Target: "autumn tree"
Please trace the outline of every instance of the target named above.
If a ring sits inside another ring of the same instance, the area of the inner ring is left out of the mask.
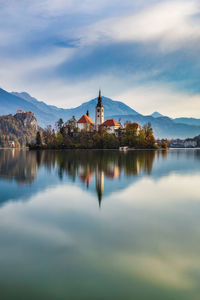
[[[167,141],[165,140],[163,140],[161,144],[161,148],[163,149],[167,149],[168,147]]]

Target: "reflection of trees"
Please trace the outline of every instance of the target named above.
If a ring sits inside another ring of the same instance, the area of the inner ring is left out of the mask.
[[[74,182],[78,177],[88,188],[93,177],[94,176],[96,183],[96,187],[99,203],[101,202],[103,191],[104,193],[104,178],[112,179],[119,178],[123,174],[126,176],[137,176],[142,172],[147,174],[151,174],[153,164],[155,156],[155,151],[131,151],[126,153],[117,151],[93,151],[81,150],[73,151],[69,150],[63,151],[54,151],[50,150],[42,151],[3,150],[0,153],[0,176],[11,179],[15,179],[20,183],[31,183],[37,174],[37,170],[42,166],[49,170],[56,170],[61,180],[66,173]]]
[[[36,153],[33,154],[27,151],[17,150],[18,149],[14,149],[10,150],[4,150],[0,151],[0,177],[3,178],[10,179],[10,180],[14,179],[20,184],[25,183],[29,183],[33,182],[37,173]]]
[[[173,157],[175,161],[183,159],[189,161],[200,160],[200,151],[189,151],[177,150],[168,152],[166,151],[129,151],[125,153],[117,151],[88,150],[74,150],[56,151],[52,150],[40,151],[28,151],[13,149],[9,150],[0,150],[0,178],[15,180],[20,184],[33,182],[37,175],[38,170],[42,167],[50,171],[56,172],[61,181],[65,174],[73,181],[79,180],[88,187],[88,189],[93,178],[95,181],[95,185],[99,203],[101,203],[103,192],[104,194],[104,182],[118,178],[121,176],[125,177],[136,176],[140,174],[151,174],[155,158],[163,160],[168,156]]]
[[[114,179],[120,177],[122,172],[123,172],[125,176],[137,176],[142,172],[147,174],[151,174],[153,164],[155,157],[155,151],[132,151],[125,153],[117,151],[94,151],[79,150],[75,151],[67,151],[57,152],[49,151],[49,155],[56,156],[56,161],[58,165],[58,172],[61,179],[65,173],[69,176],[75,181],[77,177],[88,187],[93,176],[95,173],[96,188],[99,204],[101,204],[102,197],[104,190],[104,178],[110,178]]]

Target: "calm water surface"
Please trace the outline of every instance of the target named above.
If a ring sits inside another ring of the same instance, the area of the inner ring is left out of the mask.
[[[16,299],[21,300],[47,300],[85,299],[89,300],[136,299],[161,300],[170,299],[200,299],[200,150],[171,150],[166,152],[143,151],[123,153],[116,151],[54,151],[32,152],[16,150],[0,150],[0,292],[2,300]]]

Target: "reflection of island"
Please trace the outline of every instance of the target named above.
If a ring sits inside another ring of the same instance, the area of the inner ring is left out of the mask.
[[[4,150],[0,151],[0,178],[8,179],[9,180],[13,180],[13,179],[17,181],[19,185],[24,184],[29,184],[33,182],[37,174],[38,166],[36,162],[36,152],[34,156],[29,152],[16,149],[12,149],[8,150]]]
[[[154,151],[144,152],[132,152],[124,153],[117,151],[83,151],[79,150],[75,151],[26,151],[13,149],[11,150],[4,150],[0,151],[0,179],[15,180],[20,185],[28,183],[33,183],[41,166],[48,170],[54,170],[62,181],[64,175],[66,175],[74,181],[80,180],[88,189],[92,180],[94,177],[96,192],[98,197],[99,205],[101,204],[104,188],[105,180],[114,180],[120,178],[121,174],[126,177],[131,176],[136,176],[143,172],[150,174],[152,169],[155,153]]]
[[[96,191],[99,203],[100,206],[104,192],[105,186],[105,181],[118,179],[122,176],[127,177],[140,175],[141,173],[146,174],[151,174],[151,172],[156,153],[155,151],[148,151],[144,152],[140,151],[133,151],[126,153],[121,152],[117,151],[83,151],[79,150],[75,151],[68,151],[57,153],[58,156],[56,160],[58,164],[59,170],[59,175],[62,179],[65,173],[75,181],[78,177],[82,183],[86,185],[88,189],[94,177]],[[55,155],[55,152],[47,152],[51,155]]]
[[[13,150],[0,150],[0,177],[1,191],[0,202],[2,203],[10,199],[16,199],[23,196],[26,198],[50,185],[59,183],[61,181],[70,180],[82,186],[86,186],[92,192],[96,193],[100,206],[103,196],[121,189],[125,188],[134,181],[140,178],[144,175],[151,176],[156,179],[173,171],[184,172],[197,168],[199,171],[199,167],[196,161],[200,161],[200,151],[187,151],[176,150],[167,152],[157,151],[131,151],[126,153],[117,151],[90,151],[85,150],[47,151],[28,151],[11,149]],[[8,191],[4,185],[11,181],[13,187]],[[14,186],[14,182],[17,182],[18,188]],[[4,193],[1,192],[4,187]],[[27,183],[29,184],[26,189]]]

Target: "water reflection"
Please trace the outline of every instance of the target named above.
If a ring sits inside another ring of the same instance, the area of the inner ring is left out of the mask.
[[[179,150],[167,152],[168,151],[132,151],[125,153],[117,151],[83,151],[79,150],[75,151],[26,151],[13,149],[11,150],[0,150],[0,182],[5,180],[17,182],[18,186],[17,192],[13,190],[14,194],[6,193],[1,202],[11,199],[15,199],[18,194],[21,195],[19,187],[26,189],[24,185],[29,185],[29,192],[31,193],[31,185],[36,184],[35,190],[44,188],[59,181],[61,182],[67,178],[75,182],[79,181],[83,185],[92,192],[96,191],[97,198],[100,206],[105,193],[109,193],[114,189],[126,187],[129,182],[126,178],[131,178],[132,183],[137,177],[146,176],[159,177],[165,175],[169,172],[178,171],[182,171],[186,172],[188,168],[192,169],[199,166],[195,164],[195,161],[200,162],[200,151],[189,151]],[[45,180],[46,172],[52,177],[52,181]],[[38,176],[42,177],[37,184],[35,182]],[[118,184],[112,184],[112,181],[116,181]],[[41,180],[45,183],[41,186]]]
[[[105,190],[105,182],[112,180],[120,180],[121,177],[139,176],[141,173],[149,175],[151,174],[154,161],[157,153],[153,151],[141,152],[133,152],[123,153],[116,151],[30,151],[25,151],[13,149],[11,150],[4,150],[0,151],[0,180],[16,181],[19,187],[27,184],[32,185],[36,179],[39,173],[43,168],[50,173],[52,173],[62,181],[66,176],[74,182],[78,180],[89,189],[91,182],[95,181],[94,185],[96,190],[96,194],[100,206]],[[167,154],[162,151],[159,155],[165,156]],[[94,190],[92,186],[90,190]]]
[[[38,162],[35,155],[30,155],[30,153],[26,151],[22,151],[14,149],[10,149],[12,150],[4,150],[0,151],[0,177],[3,178],[10,180],[14,179],[20,184],[32,183],[34,180],[37,174],[38,168]]]
[[[200,150],[157,152],[150,151],[123,153],[107,151],[64,151],[30,152],[29,151],[0,151],[0,195],[2,204],[0,210],[0,282],[1,298],[6,300],[23,299],[53,300],[58,299],[93,299],[97,300],[108,299],[139,299],[143,300],[168,299],[184,300],[191,299],[199,299],[200,261],[200,206],[199,202],[200,194],[198,187],[200,176]],[[102,202],[99,210],[97,198]]]

